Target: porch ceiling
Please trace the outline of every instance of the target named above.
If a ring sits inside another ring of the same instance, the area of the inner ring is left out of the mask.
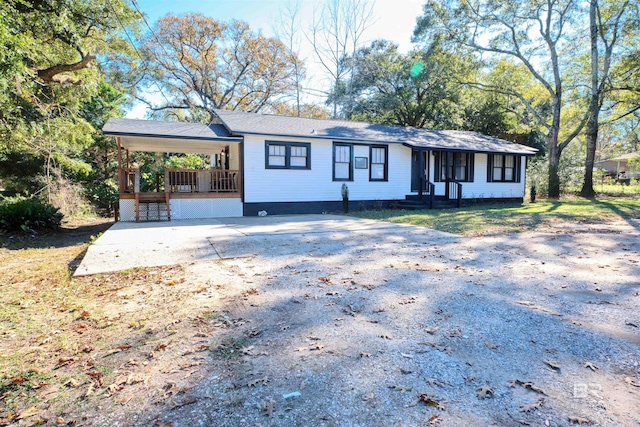
[[[225,147],[231,144],[236,144],[241,141],[231,139],[222,141],[187,139],[179,139],[151,137],[125,136],[120,136],[121,146],[129,151],[148,152],[175,153],[188,153],[211,154],[218,153]]]

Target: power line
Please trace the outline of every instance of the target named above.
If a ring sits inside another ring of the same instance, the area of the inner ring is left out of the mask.
[[[114,7],[112,5],[110,0],[106,0],[106,2],[110,8],[123,31],[130,45],[132,46],[138,57],[142,63],[144,69],[147,70],[148,66],[145,61],[145,60],[135,44],[132,39]],[[161,87],[157,81],[153,80],[153,82],[156,86],[158,88],[159,92],[168,104],[172,103],[164,93]],[[134,6],[136,10],[140,15],[148,27],[149,27],[147,22],[144,16],[135,3],[135,0],[132,0]]]
[[[137,0],[131,0],[132,3],[137,12],[141,15],[143,21],[151,34],[166,56],[169,58],[173,56],[169,53],[165,47],[164,43],[162,43],[148,22],[146,18],[141,10],[138,5]],[[188,71],[182,62],[178,61],[181,67],[188,73]],[[156,55],[153,52],[150,53],[154,56]],[[157,57],[155,58],[160,62]]]

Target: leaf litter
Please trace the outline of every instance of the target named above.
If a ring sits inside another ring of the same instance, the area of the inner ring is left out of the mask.
[[[75,352],[61,353],[50,359],[52,367],[61,360],[77,359],[57,368],[78,377],[63,389],[91,391],[80,412],[63,415],[66,422],[81,419],[83,410],[96,419],[148,409],[150,416],[163,408],[173,408],[176,417],[187,417],[203,408],[202,398],[186,406],[175,405],[187,401],[179,396],[193,392],[197,395],[224,396],[221,407],[234,409],[225,415],[216,408],[213,412],[231,426],[260,424],[278,415],[284,425],[295,425],[306,403],[320,397],[338,396],[329,414],[306,413],[307,424],[319,420],[339,420],[354,393],[360,402],[389,411],[391,402],[403,402],[395,422],[417,416],[406,403],[413,390],[437,386],[440,399],[424,393],[421,406],[443,409],[446,401],[456,411],[443,411],[422,420],[445,425],[477,425],[487,419],[501,425],[499,415],[483,411],[483,418],[462,415],[471,405],[461,392],[471,395],[484,391],[475,376],[491,384],[506,383],[517,375],[525,375],[544,385],[554,397],[544,404],[547,392],[530,381],[513,380],[516,386],[545,397],[521,406],[522,401],[509,401],[508,392],[496,396],[484,389],[488,405],[498,404],[526,414],[537,412],[561,425],[560,410],[568,405],[554,383],[548,381],[549,369],[538,369],[541,363],[553,370],[563,369],[563,379],[576,381],[575,367],[590,369],[589,376],[611,371],[616,362],[600,360],[597,353],[586,355],[599,365],[595,370],[580,360],[571,359],[553,339],[563,325],[544,320],[556,313],[563,313],[562,302],[520,285],[527,272],[516,269],[503,273],[486,265],[484,273],[465,264],[461,256],[456,263],[463,268],[419,273],[431,281],[424,290],[414,276],[402,277],[402,261],[394,261],[394,272],[375,271],[375,264],[350,264],[351,271],[357,266],[358,282],[373,284],[370,289],[343,282],[338,268],[323,268],[321,256],[304,261],[289,255],[281,265],[289,265],[290,276],[282,277],[275,257],[263,266],[227,260],[218,278],[189,276],[181,269],[148,269],[99,279],[112,284],[113,293],[101,287],[103,298],[117,295],[120,310],[103,316],[102,308],[83,302],[75,312],[60,311],[73,317],[62,330],[84,340]],[[500,334],[487,313],[523,324],[531,340],[518,341],[527,350],[512,354],[513,332],[507,329]],[[221,300],[203,307],[195,304],[179,306],[210,280],[214,283]],[[300,353],[290,351],[308,336],[323,336],[321,343],[332,351],[312,350],[308,343]],[[274,296],[285,290],[287,297],[303,302],[280,312]],[[304,398],[282,406],[278,397],[297,389],[301,390],[306,383]],[[626,364],[615,368],[631,389],[637,382]],[[152,312],[137,316],[135,310],[122,310],[127,304],[148,303]],[[106,348],[93,339],[99,331],[115,331]],[[319,287],[338,294],[307,298],[303,295]],[[509,300],[511,289],[514,295],[509,304],[488,302],[488,292]],[[135,370],[142,381],[122,382],[126,370]],[[571,290],[578,279],[558,276],[558,281]],[[452,257],[460,250],[442,243],[438,249]],[[95,319],[112,319],[106,329],[96,329]],[[539,348],[558,348],[551,361]],[[397,290],[388,301],[408,302],[397,306],[379,303]],[[344,366],[355,376],[353,382],[340,375]],[[94,366],[78,351],[89,347]],[[171,283],[160,295],[153,285]],[[266,308],[248,307],[258,297]],[[182,376],[193,369],[200,370],[185,382]],[[261,347],[270,349],[267,357],[257,358]],[[462,283],[460,290],[449,289],[447,283]],[[422,246],[407,245],[407,251],[417,252]],[[609,354],[625,348],[618,341]],[[103,373],[102,377],[91,378],[84,372]],[[323,306],[328,299],[340,301],[337,305]],[[545,269],[553,266],[552,258],[545,258]],[[416,295],[414,303],[398,295]],[[167,414],[166,425],[179,425]],[[98,414],[93,402],[99,402],[104,409]],[[465,275],[471,272],[476,276],[467,282]],[[539,259],[539,253],[532,252],[525,255]],[[247,371],[263,372],[248,378]],[[250,334],[259,324],[261,334]],[[603,310],[619,310],[608,306],[597,306]],[[492,336],[492,341],[478,340],[483,336]],[[314,277],[335,278],[315,282]],[[494,364],[496,356],[507,363]],[[275,304],[267,302],[273,291]],[[542,289],[532,280],[531,289]],[[460,339],[462,330],[471,338]],[[595,411],[583,419],[598,417]],[[198,386],[206,371],[208,379]],[[365,391],[351,385],[362,383]],[[77,317],[86,309],[88,317]],[[294,274],[309,270],[312,275]],[[272,408],[264,405],[274,398]],[[324,372],[331,380],[321,380]],[[516,304],[515,299],[531,303]],[[240,415],[249,421],[241,424]],[[549,273],[544,280],[553,281]]]

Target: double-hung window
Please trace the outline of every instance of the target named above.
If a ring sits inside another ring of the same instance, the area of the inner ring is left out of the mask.
[[[435,171],[434,178],[435,182],[444,182],[447,180],[454,180],[462,182],[473,182],[474,178],[474,153],[456,152],[434,152],[435,158]]]
[[[385,181],[388,179],[387,170],[388,172],[387,163],[388,151],[386,146],[370,146],[370,181]]]
[[[488,161],[487,182],[520,182],[520,156],[514,155],[499,155],[496,154],[488,156]]]
[[[347,144],[334,143],[333,148],[334,151],[333,156],[333,181],[353,181],[353,145]]]
[[[266,141],[266,148],[265,167],[268,169],[310,169],[310,154],[311,148],[309,143],[297,143],[273,141]]]

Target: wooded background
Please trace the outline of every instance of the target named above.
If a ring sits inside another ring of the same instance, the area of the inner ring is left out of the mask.
[[[314,117],[326,117],[438,129],[472,130],[540,148],[539,156],[530,164],[539,189],[551,197],[559,197],[570,181],[582,183],[581,195],[594,198],[593,162],[640,149],[640,74],[640,1],[589,0],[503,1],[426,0],[414,32],[414,49],[403,53],[391,40],[363,40],[363,34],[375,17],[369,0],[327,1],[319,4],[312,26],[300,25],[299,7],[294,1],[282,7],[273,37],[267,37],[240,20],[224,23],[198,13],[165,16],[150,24],[133,1],[123,0],[6,0],[0,4],[0,185],[4,196],[41,197],[71,216],[94,210],[109,215],[117,198],[115,145],[101,134],[100,129],[109,117],[124,116],[134,101],[145,103],[154,119],[208,122],[214,108]],[[140,154],[140,162],[198,165],[195,157],[163,158]],[[318,64],[329,85],[322,88],[307,71],[309,61]],[[304,58],[300,51],[303,40],[312,45],[312,58]]]

